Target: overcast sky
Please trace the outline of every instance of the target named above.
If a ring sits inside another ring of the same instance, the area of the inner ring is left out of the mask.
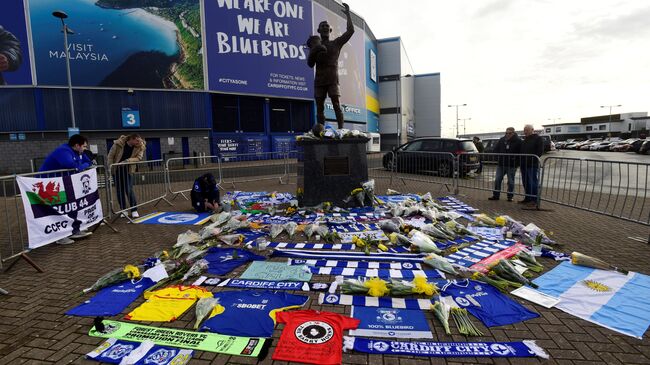
[[[469,104],[459,109],[460,118],[473,118],[467,122],[467,133],[486,132],[504,129],[511,125],[520,130],[526,122],[541,128],[541,124],[579,122],[579,117],[609,114],[609,109],[599,106],[623,104],[622,108],[613,108],[612,112],[650,112],[650,1],[644,0],[407,0],[347,0],[352,10],[364,18],[378,38],[401,37],[416,74],[441,72],[442,135],[447,136],[455,135],[456,113],[448,104]]]

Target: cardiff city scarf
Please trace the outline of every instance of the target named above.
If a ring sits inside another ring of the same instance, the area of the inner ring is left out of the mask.
[[[329,293],[321,293],[319,296],[319,304],[341,305],[371,307],[426,310],[430,310],[432,303],[431,299],[398,298],[365,296],[357,295],[352,295]]]
[[[547,353],[533,341],[527,340],[520,342],[479,342],[463,343],[441,342],[409,342],[385,340],[377,340],[359,337],[352,337],[344,336],[344,352],[352,350],[364,353],[388,355],[401,355],[431,357],[539,357],[548,359],[549,357]]]
[[[338,275],[346,277],[375,277],[384,278],[413,279],[417,276],[423,276],[427,278],[442,278],[441,273],[436,270],[404,270],[382,269],[347,268],[331,267],[316,267],[310,266],[309,268],[314,275]]]
[[[348,243],[353,242],[353,238],[356,236],[359,238],[366,240],[383,241],[388,241],[389,239],[382,230],[373,230],[375,231],[352,232],[341,232],[337,233],[342,243]]]
[[[405,270],[421,269],[422,265],[418,263],[413,264],[408,262],[400,263],[374,262],[352,261],[322,260],[288,259],[288,265],[303,265],[319,267],[357,268],[372,269],[382,269]]]
[[[267,340],[262,338],[255,338],[228,336],[213,333],[189,331],[170,328],[154,327],[108,320],[104,320],[105,332],[100,332],[93,327],[89,332],[90,337],[113,338],[120,340],[139,342],[150,341],[157,345],[168,346],[233,355],[256,357],[264,357],[267,348],[266,344]]]
[[[321,251],[315,250],[311,251],[307,250],[275,249],[271,256],[274,257],[287,257],[303,259],[316,259],[339,260],[362,261],[383,261],[418,263],[422,263],[427,254],[387,253],[389,252],[375,253],[372,252],[368,254],[361,252],[355,252]]]
[[[216,286],[223,287],[255,289],[280,290],[296,290],[309,291],[310,289],[308,283],[301,282],[279,281],[251,280],[238,279],[234,278],[230,278],[223,281]]]
[[[280,216],[272,215],[265,213],[257,213],[253,214],[247,214],[247,221],[265,225],[276,224],[285,224],[290,222],[294,222],[300,224],[313,223],[317,216],[315,214],[305,215],[301,215],[297,214],[288,217],[284,216]]]
[[[275,248],[301,249],[315,249],[338,250],[354,250],[355,246],[354,244],[332,244],[310,243],[297,243],[275,242],[270,242],[268,247]]]
[[[355,223],[353,224],[348,224],[330,225],[328,230],[340,233],[353,233],[369,231],[374,231],[381,230],[380,226],[375,223]]]
[[[105,363],[144,365],[148,364],[165,365],[184,365],[189,363],[192,357],[193,351],[186,349],[182,350],[175,348],[158,346],[148,340],[142,343],[118,340],[114,338],[110,338],[94,350],[86,354],[86,358]]]
[[[379,200],[382,204],[389,203],[402,203],[408,200],[412,200],[418,202],[421,200],[420,196],[416,194],[404,194],[400,195],[377,195],[375,196],[377,200]]]

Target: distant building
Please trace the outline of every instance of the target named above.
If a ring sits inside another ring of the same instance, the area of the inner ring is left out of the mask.
[[[543,125],[544,129],[544,134],[551,135],[554,140],[560,141],[573,138],[579,138],[583,139],[592,138],[620,137],[622,138],[637,137],[643,134],[647,135],[650,128],[650,118],[646,112],[634,112],[632,113],[626,113],[588,117],[581,118],[580,123],[569,123],[551,124]]]

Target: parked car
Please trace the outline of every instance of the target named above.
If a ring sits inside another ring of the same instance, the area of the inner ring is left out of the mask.
[[[648,140],[646,139],[641,145],[637,153],[642,154],[649,154],[650,152],[650,140]]]
[[[383,156],[383,164],[384,168],[401,172],[416,173],[434,173],[440,176],[452,177],[454,173],[453,169],[455,157],[460,156],[459,163],[459,170],[462,176],[479,167],[479,157],[478,152],[472,140],[466,139],[444,138],[436,138],[431,137],[415,139],[400,146]]]
[[[602,142],[598,142],[591,144],[589,149],[592,150],[598,151],[609,150],[609,145],[613,142],[607,141],[600,141]]]
[[[494,153],[494,147],[495,149],[497,142],[500,140],[497,138],[490,138],[488,139],[483,139],[482,141],[484,148],[484,153]]]
[[[613,142],[614,143],[610,144],[609,149],[610,151],[619,152],[624,152],[628,150],[633,142],[637,140],[637,138],[632,138],[621,141]]]
[[[568,145],[577,142],[577,140],[575,139],[566,139],[568,140],[556,142],[555,145],[556,149],[563,149]]]
[[[639,150],[641,146],[646,140],[644,139],[641,139],[634,141],[627,150],[627,152],[634,152],[639,153]]]
[[[543,139],[544,149],[544,153],[554,150],[553,142],[551,141],[551,137],[547,135],[541,135],[539,136]]]

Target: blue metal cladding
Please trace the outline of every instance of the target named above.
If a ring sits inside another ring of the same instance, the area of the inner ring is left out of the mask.
[[[102,130],[121,129],[121,111],[123,107],[127,107],[139,110],[141,119],[140,129],[177,129],[210,128],[211,124],[206,113],[206,99],[201,92],[144,91],[140,90],[130,93],[124,90],[76,89],[73,92],[77,125],[82,130]],[[46,130],[66,130],[70,125],[69,102],[67,89],[43,89],[43,106]]]
[[[2,88],[0,91],[0,132],[23,131],[29,131],[38,130],[38,120],[35,108],[35,100],[34,89],[30,88]]]

